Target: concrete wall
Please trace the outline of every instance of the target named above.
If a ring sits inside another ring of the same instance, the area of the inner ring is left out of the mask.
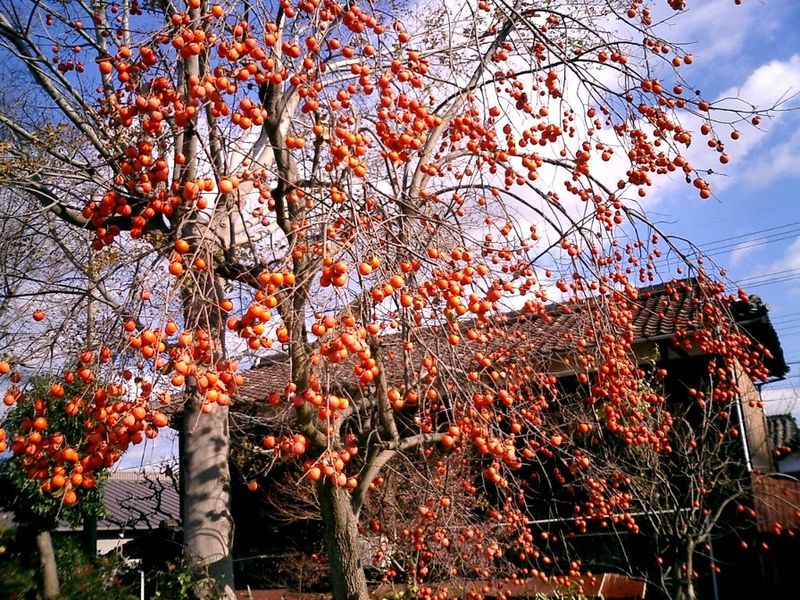
[[[104,555],[114,551],[120,551],[124,545],[126,543],[131,540],[131,538],[122,537],[106,539],[97,539],[97,553],[100,555]]]

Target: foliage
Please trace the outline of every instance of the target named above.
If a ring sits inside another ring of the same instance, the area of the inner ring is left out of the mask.
[[[139,597],[140,580],[138,566],[127,563],[117,552],[99,556],[87,556],[78,539],[68,535],[57,535],[53,538],[61,590],[60,598],[64,600],[133,600]],[[32,546],[32,536],[23,528],[3,530],[0,534],[0,594],[5,598],[21,600],[38,598],[37,554]],[[215,585],[207,577],[199,576],[186,563],[178,564],[170,562],[147,575],[147,587],[152,590],[152,597],[167,600],[191,600],[195,598],[194,591],[196,584],[201,583],[206,590],[213,591]],[[219,597],[212,594],[209,598]]]
[[[62,589],[61,597],[67,600],[91,599],[132,600],[139,597],[138,590],[138,574],[135,568],[124,563],[122,557],[115,553],[91,557],[86,555],[78,540],[72,537],[59,537],[54,542],[57,563],[59,567],[59,579]]]
[[[39,378],[26,395],[19,394],[14,405],[3,417],[3,426],[12,438],[11,448],[13,455],[5,459],[0,466],[1,489],[0,504],[13,512],[17,523],[43,530],[53,529],[58,519],[78,525],[86,516],[103,516],[103,504],[99,489],[106,472],[102,460],[98,465],[92,455],[97,447],[86,439],[86,416],[77,406],[95,390],[90,386],[50,384],[47,379]]]
[[[57,378],[36,377],[24,392],[15,381],[6,392],[6,404],[14,405],[3,417],[3,436],[10,436],[13,457],[3,462],[2,471],[5,506],[14,511],[20,523],[37,523],[46,529],[52,526],[58,517],[77,523],[84,515],[102,515],[102,502],[97,489],[109,467],[116,463],[126,447],[157,431],[153,423],[166,418],[139,399],[132,402],[124,397],[126,389],[118,384],[100,385],[93,381],[95,371],[107,358],[89,351],[82,353],[77,368]]]
[[[60,598],[64,600],[133,600],[138,597],[138,579],[116,554],[94,557],[87,556],[76,539],[68,536],[55,536],[54,542],[61,592]],[[0,562],[0,592],[4,597],[22,600],[39,598],[37,571],[38,554],[33,550],[30,532],[21,528],[2,531],[0,545],[3,550]]]
[[[216,600],[222,597],[222,593],[218,588],[214,580],[197,568],[197,565],[192,565],[186,561],[177,563],[169,562],[161,568],[152,576],[148,578],[148,586],[152,586],[154,590],[152,598],[160,600],[195,600],[198,596],[198,590],[202,590],[202,597],[211,600]]]
[[[27,549],[21,549],[16,539],[16,529],[3,529],[0,533],[0,590],[6,598],[27,598],[36,594],[36,581],[37,565],[31,561],[31,557],[35,555]]]

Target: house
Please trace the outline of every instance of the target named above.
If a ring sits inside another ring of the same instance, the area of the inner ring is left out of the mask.
[[[83,525],[75,525],[60,520],[53,531],[54,536],[71,536],[83,538],[83,547],[90,547],[100,555],[115,551],[125,555],[128,550],[127,544],[133,540],[167,530],[178,530],[180,521],[180,504],[176,483],[172,478],[157,472],[130,472],[120,471],[110,474],[100,489],[104,508],[104,517],[96,520],[88,519]],[[13,512],[0,512],[0,529],[16,528]]]
[[[800,475],[800,431],[794,417],[790,414],[780,414],[767,417],[770,441],[777,464],[777,472],[796,477]]]
[[[795,420],[790,414],[768,416],[768,426],[772,451],[776,459],[776,473],[761,478],[755,482],[754,508],[757,516],[757,542],[764,551],[758,561],[766,583],[763,590],[768,597],[792,597],[796,590],[796,573],[800,572],[800,479],[800,438]]]
[[[130,548],[129,542],[143,537],[179,527],[180,517],[180,504],[176,482],[171,478],[156,472],[131,472],[119,471],[110,474],[101,489],[105,515],[94,526],[76,527],[63,522],[58,525],[54,533],[58,535],[78,535],[91,537],[88,543],[94,545],[98,554],[104,554],[115,551],[127,556]]]
[[[640,288],[638,301],[633,306],[632,331],[633,339],[632,350],[642,361],[670,367],[673,371],[669,385],[682,378],[695,366],[709,357],[696,348],[682,348],[673,344],[674,337],[682,328],[692,324],[698,304],[703,302],[702,294],[693,278],[681,281]],[[574,367],[565,360],[573,350],[572,342],[576,333],[592,326],[588,302],[584,305],[553,305],[544,316],[537,318],[510,312],[498,326],[505,343],[513,345],[513,333],[526,340],[526,357],[536,348],[534,359],[547,364],[547,371],[566,381],[574,374]],[[749,469],[764,473],[775,471],[770,435],[758,385],[741,375],[738,382],[741,393],[739,404],[744,456]],[[738,326],[751,338],[753,345],[767,350],[764,362],[772,382],[779,380],[789,371],[777,335],[769,320],[767,307],[758,296],[752,296],[746,301],[734,301],[729,309]],[[236,400],[237,410],[246,412],[250,407],[262,405],[270,393],[283,392],[290,379],[288,357],[280,352],[262,359],[253,369],[244,373],[245,384],[238,391]],[[349,364],[334,366],[332,379],[343,389],[353,377]],[[442,361],[460,361],[465,364],[472,360],[471,352],[448,349]],[[399,346],[399,336],[387,336],[383,343],[385,347]],[[436,342],[439,335],[424,329],[420,335]],[[391,379],[397,378],[397,374],[391,372],[386,375]]]
[[[630,351],[650,374],[664,367],[667,374],[660,384],[660,393],[668,399],[670,409],[685,416],[688,442],[699,443],[703,449],[717,443],[719,464],[728,470],[734,494],[742,494],[741,509],[756,516],[763,503],[754,508],[744,499],[773,492],[772,488],[754,485],[775,470],[769,431],[760,396],[760,387],[748,378],[740,365],[734,365],[740,394],[732,400],[725,418],[737,435],[726,437],[720,444],[716,438],[693,440],[695,426],[704,422],[705,414],[696,407],[702,405],[687,395],[689,389],[701,389],[708,377],[709,353],[687,338],[683,344],[674,343],[677,336],[693,326],[696,313],[703,306],[704,298],[697,282],[691,279],[638,289],[638,299],[629,306],[630,314],[624,334],[631,337]],[[578,397],[582,384],[572,361],[576,336],[593,326],[593,299],[582,303],[551,305],[545,314],[534,316],[511,313],[500,318],[491,333],[510,349],[510,360],[529,359],[557,380],[563,398]],[[712,540],[706,534],[701,541],[709,547],[697,561],[706,568],[698,584],[706,590],[755,589],[763,579],[746,569],[727,568],[725,578],[716,573],[718,561],[744,565],[749,556],[735,555],[744,534],[749,538],[765,533],[751,521],[729,519],[728,514],[720,516],[720,526],[730,524],[724,531],[716,530]],[[600,544],[590,522],[583,537],[569,538],[573,548],[593,552],[592,563],[610,570],[638,568],[646,575],[659,551],[651,543],[659,537],[659,522],[650,521],[651,534],[634,539],[614,523],[607,529],[615,533]],[[282,393],[291,379],[287,356],[276,354],[245,374],[245,384],[239,391],[235,413],[261,414],[263,426],[278,433],[291,425],[292,411],[263,408],[270,393]],[[788,371],[776,332],[770,322],[766,306],[758,297],[731,303],[730,314],[754,347],[763,350],[769,381],[779,380]],[[661,497],[689,495],[704,486],[691,464],[699,452],[672,452],[661,467],[666,487]],[[470,349],[449,346],[435,330],[421,329],[417,346],[441,355],[440,363],[463,369],[474,360]],[[567,532],[579,519],[575,517],[576,498],[565,495],[554,509],[548,505],[545,513],[530,522],[544,533],[557,529]],[[660,514],[692,515],[699,532],[706,517],[705,507],[690,503],[677,507],[673,505],[646,507],[639,512],[640,522]],[[331,366],[330,379],[339,394],[349,394],[353,385],[352,364]],[[385,369],[389,383],[401,379],[403,364],[389,360]],[[387,336],[380,341],[388,357],[401,346],[400,336]],[[556,459],[541,461],[543,474],[561,466]],[[535,506],[536,485],[529,485],[526,491],[529,506]],[[567,405],[554,402],[550,412],[556,420]],[[552,497],[554,491],[548,486],[541,493]]]

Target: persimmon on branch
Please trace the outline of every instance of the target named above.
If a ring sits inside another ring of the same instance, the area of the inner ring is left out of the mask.
[[[737,398],[722,402],[704,404],[700,415],[697,406],[678,395],[652,416],[657,419],[667,416],[670,427],[663,432],[668,451],[609,437],[596,416],[578,397],[564,396],[561,403],[563,441],[557,457],[560,473],[571,479],[561,502],[572,507],[572,516],[560,522],[561,535],[569,536],[570,530],[584,533],[599,530],[627,530],[630,534],[642,535],[650,540],[654,554],[634,559],[629,566],[631,576],[644,577],[671,597],[693,597],[696,574],[691,562],[713,535],[720,539],[730,534],[738,535],[752,528],[754,486],[762,475],[749,472],[744,461],[736,408]],[[584,468],[575,469],[575,459],[588,462]],[[547,478],[545,463],[539,473]],[[660,414],[669,407],[669,415]]]
[[[638,201],[659,176],[687,177],[702,199],[711,196],[709,184],[683,154],[693,139],[681,117],[702,117],[699,135],[708,136],[723,165],[728,160],[718,130],[737,127],[757,114],[717,111],[710,101],[686,96],[681,72],[694,59],[662,39],[645,2],[594,0],[567,4],[504,0],[432,4],[424,10],[333,0],[128,2],[13,2],[0,0],[0,51],[39,112],[9,93],[0,112],[4,186],[30,196],[55,219],[92,236],[90,257],[120,267],[92,280],[90,298],[103,299],[116,337],[111,364],[83,374],[125,380],[132,398],[171,404],[182,429],[186,548],[232,593],[228,407],[243,382],[239,361],[249,362],[280,347],[286,362],[280,389],[263,390],[270,406],[286,415],[264,448],[273,460],[298,460],[315,484],[327,535],[336,598],[366,597],[358,548],[359,520],[384,473],[401,461],[434,461],[455,454],[479,473],[473,480],[458,469],[461,489],[481,496],[467,522],[487,515],[528,558],[538,551],[524,529],[526,508],[513,491],[516,474],[554,446],[542,416],[554,398],[557,359],[542,352],[527,322],[550,323],[549,303],[559,299],[565,312],[585,302],[591,320],[564,341],[585,374],[610,401],[604,425],[612,436],[625,435],[648,406],[631,400],[641,384],[627,331],[637,284],[664,278],[654,261],[671,247],[639,211]],[[719,343],[720,352],[743,359],[743,340],[721,318],[702,343]],[[425,577],[431,545],[414,528],[414,576]],[[499,541],[482,547],[479,535],[468,542],[485,567],[499,556]],[[440,514],[427,505],[415,517],[436,530]],[[709,306],[721,301],[722,289],[703,284]],[[69,262],[88,279],[80,253]],[[754,361],[742,361],[754,378],[763,375]],[[444,458],[430,472],[453,472]],[[446,485],[431,481],[426,494]],[[49,132],[66,132],[57,144]],[[520,310],[511,326],[508,309]]]

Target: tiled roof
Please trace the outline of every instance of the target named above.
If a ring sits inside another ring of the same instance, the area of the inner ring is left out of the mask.
[[[639,288],[637,300],[629,302],[633,339],[638,342],[653,341],[672,337],[681,329],[691,328],[696,322],[696,314],[706,300],[694,279],[677,281]],[[545,317],[534,317],[516,314],[509,315],[510,328],[524,328],[526,337],[537,340],[542,353],[554,353],[570,351],[574,348],[569,341],[575,337],[583,335],[592,324],[591,312],[599,309],[599,299],[594,298],[577,304],[555,304],[549,307]],[[770,350],[773,356],[767,363],[772,375],[780,377],[788,371],[777,335],[769,320],[766,306],[758,296],[752,296],[746,301],[734,301],[729,309],[733,319],[758,342]]]
[[[760,532],[767,532],[778,533],[790,530],[800,530],[800,482],[793,478],[776,476],[763,476],[755,481],[753,485],[755,496],[755,507],[757,522],[757,527]]]
[[[102,494],[106,517],[98,520],[97,527],[98,531],[135,530],[144,530],[157,529],[164,521],[180,520],[180,503],[178,493],[172,480],[158,473],[124,472],[117,472],[111,474],[102,487]],[[66,524],[60,524],[58,530],[68,530],[73,528]]]
[[[592,324],[592,311],[598,308],[598,299],[593,299],[577,304],[556,304],[549,306],[545,314],[537,316],[519,313],[505,314],[486,327],[486,334],[492,341],[481,350],[485,352],[502,343],[513,352],[514,348],[524,344],[526,356],[536,355],[543,359],[574,350],[573,341],[586,333]],[[632,315],[632,333],[635,340],[640,342],[666,339],[695,322],[695,315],[703,300],[701,292],[693,279],[679,281],[638,289],[638,299],[630,304]],[[779,377],[788,371],[776,333],[769,321],[766,308],[759,298],[754,297],[748,302],[734,302],[731,308],[733,316],[753,338],[771,351],[773,357],[766,363],[771,375]],[[270,392],[283,392],[290,379],[288,356],[279,352],[244,374],[245,384],[239,388],[237,399],[240,403],[263,401]],[[465,365],[472,362],[472,349],[468,343],[452,348],[437,330],[430,328],[418,328],[413,333],[418,352],[430,353],[440,357],[440,364]],[[400,335],[387,335],[381,341],[384,356],[400,356]],[[335,382],[352,380],[352,363],[332,366],[332,378]],[[396,358],[397,368],[387,369],[390,381],[401,376],[402,366]],[[462,331],[471,324],[462,322]]]
[[[98,522],[98,529],[156,529],[163,521],[180,520],[180,499],[173,480],[160,474],[150,473],[136,473],[118,472],[111,475],[104,485],[103,495],[106,517]]]
[[[639,289],[637,301],[630,304],[633,315],[632,323],[634,340],[639,341],[650,340],[674,335],[679,329],[691,324],[694,320],[695,312],[701,300],[697,287],[684,281],[673,284],[663,284]],[[574,336],[581,336],[592,323],[592,311],[599,310],[599,300],[593,299],[577,304],[556,304],[550,307],[545,317],[533,317],[522,315],[511,315],[514,327],[524,328],[526,334],[540,341],[539,345],[543,353],[567,351],[574,347],[568,341]]]
[[[791,414],[770,415],[767,418],[769,432],[770,446],[771,450],[779,450],[783,448],[787,448],[791,450],[797,449],[800,444],[800,431],[794,418]]]
[[[243,372],[244,384],[239,387],[236,400],[240,403],[258,402],[265,399],[265,395],[273,391],[283,391],[290,379],[288,357],[283,354],[277,354],[268,360],[262,362],[255,368]]]

